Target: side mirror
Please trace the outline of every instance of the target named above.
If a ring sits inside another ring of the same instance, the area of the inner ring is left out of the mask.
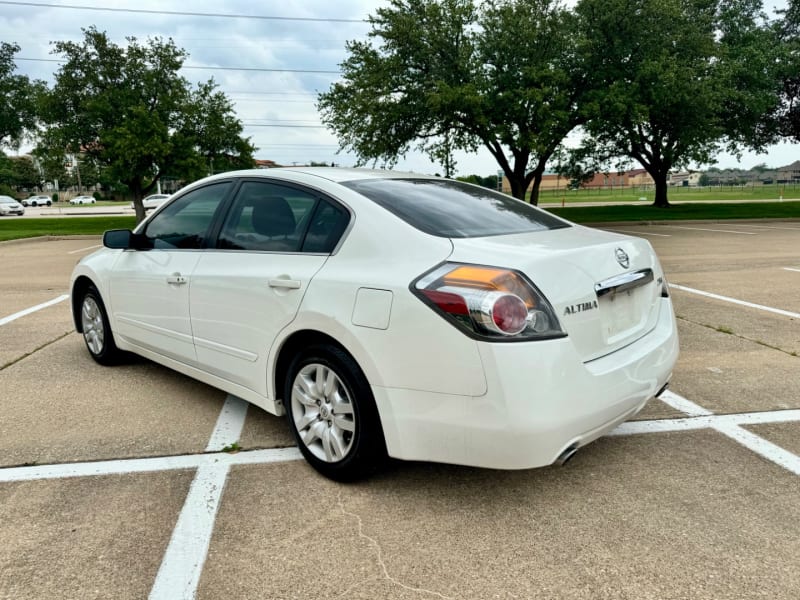
[[[121,229],[117,230],[110,230],[103,233],[103,246],[110,249],[129,249],[133,248],[133,234],[131,230],[126,230]]]

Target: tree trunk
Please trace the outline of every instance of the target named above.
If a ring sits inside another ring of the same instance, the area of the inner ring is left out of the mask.
[[[506,173],[511,189],[512,195],[513,197],[524,201],[525,199],[526,187],[527,181],[524,175],[519,175],[515,173],[510,174]]]
[[[532,183],[530,197],[530,204],[537,206],[538,204],[540,187],[542,180],[544,174],[537,172],[534,176]]]
[[[668,199],[667,192],[668,188],[667,183],[667,173],[659,173],[654,177],[655,187],[655,199],[653,205],[654,207],[665,208],[669,208],[670,206]]]
[[[136,220],[137,224],[143,221],[145,217],[145,211],[142,200],[143,198],[143,193],[142,186],[133,182],[125,182],[133,196],[133,203],[136,216]]]

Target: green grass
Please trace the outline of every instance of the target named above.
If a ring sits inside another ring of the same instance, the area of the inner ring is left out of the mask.
[[[578,223],[594,223],[628,221],[635,222],[669,220],[715,220],[781,218],[800,218],[800,202],[762,202],[760,203],[723,204],[693,204],[673,205],[668,208],[656,208],[652,206],[641,206],[621,205],[590,207],[545,207],[548,211]]]
[[[792,184],[787,185],[739,186],[709,187],[698,188],[680,187],[669,188],[668,195],[670,202],[693,201],[715,201],[736,200],[743,201],[778,200],[781,196],[785,199],[800,199],[800,186]],[[599,189],[563,190],[545,190],[540,192],[539,204],[554,204],[582,202],[635,202],[642,198],[651,203],[654,199],[654,193],[652,189],[631,188]]]
[[[546,207],[548,211],[578,223],[629,222],[640,222],[670,220],[715,220],[781,218],[800,218],[800,202],[761,202],[757,203],[717,204],[683,204],[661,209],[652,206],[630,205],[621,205],[586,207]],[[110,229],[132,229],[136,224],[134,216],[98,216],[94,217],[53,218],[18,218],[10,217],[0,219],[0,241],[22,238],[51,235],[99,235]]]
[[[99,235],[110,229],[132,229],[136,223],[134,216],[99,216],[97,217],[50,218],[18,218],[10,217],[0,219],[0,241],[23,238],[51,235]]]

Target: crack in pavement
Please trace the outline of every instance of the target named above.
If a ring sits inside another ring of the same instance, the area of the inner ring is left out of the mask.
[[[735,337],[742,340],[757,344],[761,346],[781,352],[793,357],[797,359],[798,355],[797,351],[788,350],[768,343],[763,341],[747,337],[723,326],[715,326],[705,323],[699,321],[695,321],[684,316],[676,315],[676,319],[721,333]]]
[[[63,339],[74,332],[70,330],[55,338],[43,344],[29,352],[25,353],[18,357],[0,366],[0,371],[1,371],[27,358],[49,346]]]
[[[377,559],[386,580],[408,591],[436,596],[445,600],[455,600],[454,598],[447,596],[435,591],[422,588],[416,588],[405,584],[391,576],[383,559],[383,553],[382,548],[377,540],[364,533],[363,528],[363,522],[360,516],[345,509],[342,499],[342,493],[340,489],[337,499],[338,505],[344,515],[352,517],[356,519],[358,523],[358,530],[359,536],[369,541],[372,546],[374,546],[377,552]],[[362,584],[374,580],[378,578],[371,578],[363,581],[348,589],[347,592]]]

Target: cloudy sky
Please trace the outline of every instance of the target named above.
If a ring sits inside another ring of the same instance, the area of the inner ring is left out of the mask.
[[[128,35],[142,40],[153,36],[170,37],[190,54],[182,74],[194,83],[213,77],[235,104],[236,110],[255,146],[259,148],[255,156],[287,165],[316,161],[335,162],[349,167],[355,160],[351,154],[338,153],[337,139],[321,125],[314,103],[316,94],[329,88],[345,56],[344,45],[346,40],[363,39],[369,29],[363,20],[384,2],[377,0],[302,0],[293,2],[255,3],[242,0],[191,0],[48,0],[21,2],[0,1],[0,40],[19,43],[21,50],[17,55],[18,71],[50,83],[58,66],[49,43],[55,40],[82,40],[81,29],[93,25],[106,32],[116,44],[124,44]],[[747,168],[763,161],[772,166],[786,165],[798,158],[798,145],[781,144],[765,155],[744,154],[740,165]],[[487,152],[456,155],[458,174],[492,174],[499,168]],[[399,162],[397,168],[426,173],[442,172],[442,168],[416,153]],[[740,164],[735,157],[723,154],[718,157],[718,166],[733,167]],[[766,0],[768,7],[785,5],[785,0]]]

